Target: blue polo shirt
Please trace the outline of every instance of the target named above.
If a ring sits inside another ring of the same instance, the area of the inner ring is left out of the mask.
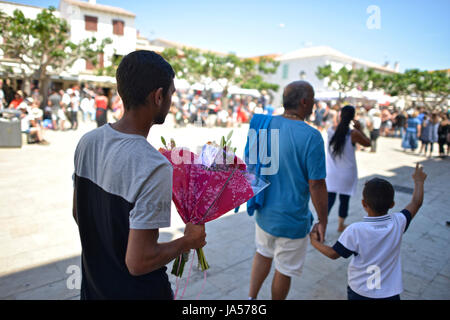
[[[421,119],[420,121],[419,117],[415,117],[417,118],[408,118],[407,121],[407,132],[417,132],[417,128],[420,124],[421,126]]]
[[[275,116],[270,123],[268,130],[278,129],[279,135],[278,144],[279,156],[277,174],[263,176],[270,184],[264,191],[264,202],[261,208],[256,209],[255,219],[259,226],[265,231],[273,236],[290,238],[294,239],[303,238],[309,234],[313,220],[313,216],[309,208],[310,193],[308,180],[316,180],[325,179],[326,173],[324,143],[320,132],[302,121],[287,119],[281,116]],[[274,152],[274,145],[270,145],[270,153]]]

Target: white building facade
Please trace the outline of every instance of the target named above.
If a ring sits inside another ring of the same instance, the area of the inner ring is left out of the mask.
[[[78,44],[88,38],[95,37],[98,45],[103,40],[107,38],[111,39],[112,43],[105,46],[104,53],[99,55],[97,59],[98,64],[97,67],[107,67],[111,65],[113,56],[123,56],[135,50],[136,50],[136,39],[135,14],[120,8],[98,4],[93,0],[86,1],[68,0],[60,0],[59,7],[54,13],[55,16],[65,19],[68,23],[70,27],[70,39],[73,43]],[[115,77],[98,76],[95,68],[91,62],[80,59],[75,62],[73,66],[61,74],[55,75],[50,72],[52,80],[56,81],[83,82],[93,82],[100,85],[111,85],[115,84]],[[45,8],[20,4],[4,1],[0,1],[0,9],[6,14],[11,15],[17,9],[23,12],[25,17],[33,19]],[[17,75],[21,73],[20,69],[14,60],[5,58],[0,51],[0,64],[11,66]],[[0,41],[4,40],[0,36]]]
[[[89,0],[89,2],[70,0],[60,0],[59,11],[62,18],[66,19],[70,26],[70,39],[73,43],[77,44],[88,38],[95,37],[98,44],[103,40],[107,38],[111,39],[112,43],[105,46],[104,53],[98,57],[98,67],[107,67],[111,65],[113,56],[123,56],[135,50],[136,46],[135,14],[120,8],[97,4],[95,0]],[[78,75],[80,81],[87,80],[115,83],[114,77],[103,77],[95,76],[95,72],[94,68],[90,62],[79,58],[68,72],[69,74]]]
[[[381,66],[375,63],[366,61],[348,56],[332,48],[325,46],[320,46],[316,47],[304,48],[278,56],[275,60],[281,62],[276,74],[264,75],[265,80],[271,83],[275,83],[279,85],[279,90],[275,93],[273,104],[277,106],[282,105],[282,94],[285,86],[294,81],[301,80],[307,81],[314,87],[316,98],[323,99],[333,99],[338,93],[335,88],[329,85],[327,79],[319,79],[316,75],[318,67],[322,67],[327,65],[331,65],[333,71],[337,71],[343,67],[360,69],[361,68],[367,69],[372,68],[381,73],[393,73],[398,72],[393,69]]]

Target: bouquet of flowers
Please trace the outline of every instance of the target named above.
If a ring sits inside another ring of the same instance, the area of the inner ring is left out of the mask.
[[[220,144],[211,141],[203,145],[200,153],[196,154],[184,148],[178,148],[172,138],[169,145],[162,136],[161,138],[164,147],[159,150],[171,163],[173,167],[173,179],[172,198],[178,212],[184,223],[203,224],[209,221],[216,219],[231,210],[246,202],[266,187],[268,183],[248,171],[245,163],[235,155],[236,149],[231,147],[232,130],[227,138],[222,137]],[[187,257],[186,253],[178,257],[173,264],[172,274],[181,277]],[[203,249],[198,249],[197,253],[199,265],[202,271],[208,270],[209,266],[205,258]]]

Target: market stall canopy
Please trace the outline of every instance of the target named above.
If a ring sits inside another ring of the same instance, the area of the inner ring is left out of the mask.
[[[315,92],[315,99],[320,100],[335,100],[339,98],[339,91],[317,91],[319,92]]]
[[[248,95],[258,98],[262,96],[261,95],[259,91],[255,89],[245,89],[233,86],[228,89],[229,94],[233,94]]]
[[[383,92],[377,91],[364,91],[363,93],[364,97],[365,97],[370,100],[375,100],[380,106],[388,105],[397,101],[397,98],[389,95],[387,95]]]
[[[116,80],[114,77],[104,76],[99,76],[84,74],[80,74],[79,76],[78,74],[78,79],[80,82],[85,81],[90,82],[101,83],[105,83],[116,84]]]

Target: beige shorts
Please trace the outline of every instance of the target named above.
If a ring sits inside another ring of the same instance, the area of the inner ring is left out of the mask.
[[[274,259],[275,263],[275,268],[281,273],[287,276],[293,277],[294,276],[301,276],[302,271],[306,255],[308,244],[308,237],[297,239],[278,237],[273,236],[263,230],[255,223],[256,228],[255,233],[255,237],[256,251],[260,254],[265,257]]]
[[[64,111],[61,109],[59,109],[57,113],[58,118],[61,120],[67,120],[67,118]]]

